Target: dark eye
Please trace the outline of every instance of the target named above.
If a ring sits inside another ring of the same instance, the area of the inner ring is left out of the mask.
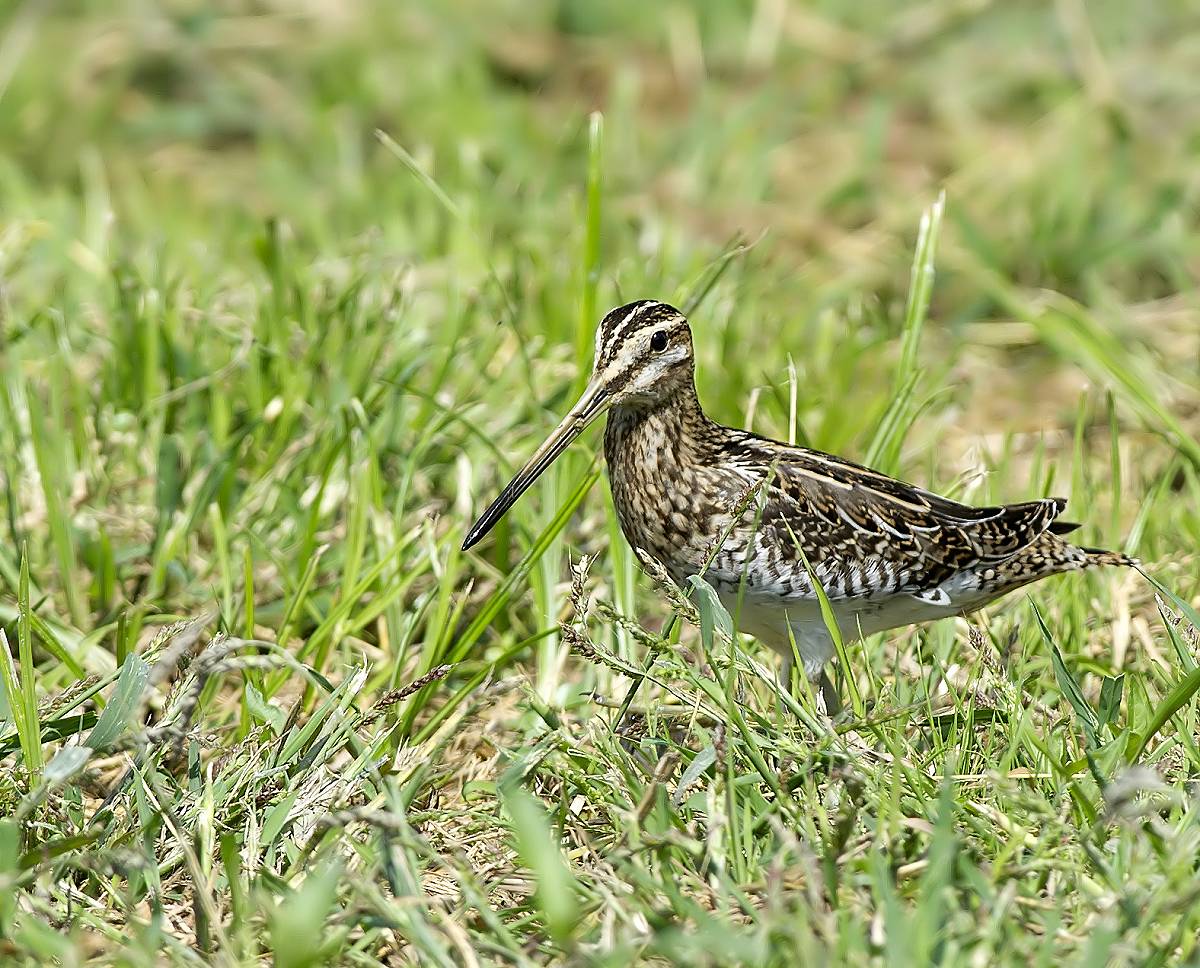
[[[660,352],[666,349],[670,338],[665,330],[656,331],[651,337],[650,344],[652,350],[656,352]]]

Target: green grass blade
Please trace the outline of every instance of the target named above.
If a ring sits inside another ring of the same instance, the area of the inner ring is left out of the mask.
[[[1188,703],[1200,688],[1200,668],[1195,668],[1175,685],[1163,700],[1155,706],[1150,720],[1138,738],[1129,757],[1129,762],[1133,763],[1140,759],[1149,744],[1166,723]]]
[[[18,592],[18,652],[20,668],[22,719],[29,738],[23,743],[27,768],[34,777],[40,776],[43,767],[41,729],[38,707],[32,633],[29,570],[27,549],[22,551]]]
[[[921,336],[929,309],[935,275],[935,257],[945,205],[945,192],[941,191],[937,199],[923,213],[919,224],[917,241],[912,266],[902,334],[900,360],[895,379],[897,392],[917,369]]]
[[[1099,746],[1097,718],[1074,677],[1067,668],[1064,658],[1037,605],[1031,600],[1031,605],[1043,640],[1050,649],[1055,676],[1062,693],[1076,713],[1090,746],[1094,749]]]
[[[601,112],[592,112],[588,122],[588,138],[585,224],[585,234],[581,265],[582,286],[579,315],[576,328],[575,356],[577,369],[575,382],[576,392],[581,392],[587,381],[591,368],[593,336],[597,322],[597,292],[599,284],[603,173],[603,145],[604,121]]]

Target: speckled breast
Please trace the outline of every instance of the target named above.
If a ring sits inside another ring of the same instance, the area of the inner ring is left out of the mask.
[[[646,553],[662,564],[677,582],[701,570],[716,540],[727,527],[741,487],[713,471],[695,450],[695,428],[687,426],[688,412],[670,408],[647,411],[621,408],[611,411],[605,435],[605,451],[613,497],[622,531],[634,550]],[[745,560],[737,535],[728,536],[707,575],[712,579],[738,559]]]

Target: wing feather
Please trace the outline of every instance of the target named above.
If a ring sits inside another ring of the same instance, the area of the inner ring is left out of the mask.
[[[981,564],[1003,561],[1024,549],[1049,529],[1060,530],[1054,523],[1065,507],[1065,499],[1051,498],[1006,505],[975,507],[957,502],[826,453],[768,442],[769,446],[754,447],[757,438],[747,433],[737,447],[737,461],[744,469],[770,476],[771,483],[761,512],[762,539],[785,555],[798,539],[812,564],[828,568],[840,560],[855,579],[844,582],[851,595],[875,591],[906,592],[935,587],[957,572]],[[894,563],[894,568],[875,570],[868,563],[882,560]],[[891,587],[862,587],[869,575]]]

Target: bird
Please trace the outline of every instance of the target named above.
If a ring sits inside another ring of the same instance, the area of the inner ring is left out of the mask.
[[[591,423],[606,415],[604,450],[612,496],[621,530],[642,565],[654,562],[685,590],[694,575],[708,582],[737,626],[782,656],[781,678],[787,684],[796,658],[832,713],[841,707],[826,668],[837,647],[820,603],[822,590],[843,643],[888,630],[973,613],[1008,593],[1048,576],[1103,566],[1135,566],[1136,560],[1122,553],[1075,545],[1064,537],[1080,526],[1060,519],[1067,501],[1057,497],[982,507],[959,502],[834,455],[718,424],[705,413],[696,394],[693,335],[686,315],[667,303],[645,298],[607,312],[597,327],[593,371],[579,400],[465,534],[464,551],[479,542],[536,480]]]

